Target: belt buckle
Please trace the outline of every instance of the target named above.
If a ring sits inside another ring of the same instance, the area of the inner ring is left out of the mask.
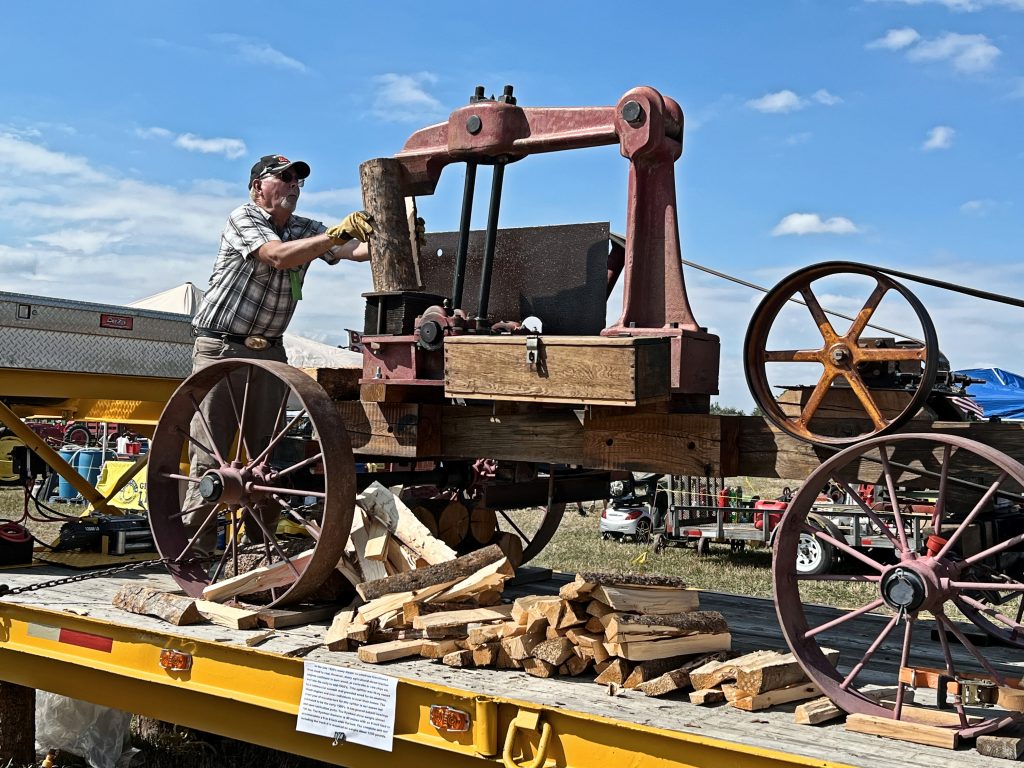
[[[245,338],[244,345],[248,348],[255,351],[263,351],[271,346],[270,342],[266,337],[259,335],[250,335]]]

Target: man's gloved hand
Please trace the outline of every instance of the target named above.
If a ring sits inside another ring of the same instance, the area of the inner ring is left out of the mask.
[[[373,231],[372,218],[364,211],[357,211],[351,213],[343,219],[341,223],[328,229],[326,233],[338,246],[352,239],[356,239],[362,242],[366,242]]]
[[[423,248],[426,244],[425,233],[425,220],[421,217],[417,217],[415,220],[415,235],[416,243],[419,248]]]

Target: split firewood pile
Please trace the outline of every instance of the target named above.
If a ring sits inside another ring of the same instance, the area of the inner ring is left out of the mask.
[[[422,656],[455,667],[491,667],[522,670],[537,677],[576,676],[594,669],[598,682],[633,688],[653,681],[713,652],[728,651],[732,641],[724,618],[715,611],[699,611],[698,593],[673,577],[580,574],[557,595],[523,596],[510,603],[494,602],[489,590],[482,592],[473,584],[481,572],[491,585],[512,575],[495,546],[456,560],[453,564],[474,557],[495,561],[461,582],[430,584],[442,571],[436,565],[405,575],[357,586],[366,603],[339,613],[327,634],[329,650],[356,650],[360,659],[370,664]],[[420,576],[417,587],[401,591],[390,588],[414,575]],[[458,601],[476,597],[476,606],[462,607]]]

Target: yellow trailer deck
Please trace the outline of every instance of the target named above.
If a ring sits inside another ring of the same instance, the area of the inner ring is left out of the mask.
[[[327,651],[323,646],[326,623],[281,630],[254,648],[246,643],[265,630],[235,630],[213,625],[173,627],[160,620],[113,609],[110,598],[127,579],[165,590],[176,586],[165,572],[152,570],[113,577],[103,577],[4,597],[0,603],[0,680],[54,692],[352,768],[382,764],[466,766],[490,763],[512,766],[747,766],[903,766],[912,761],[926,765],[991,766],[990,760],[971,750],[949,751],[846,732],[841,725],[800,726],[793,723],[792,705],[753,714],[725,706],[697,707],[685,700],[647,698],[633,691],[610,692],[587,678],[538,679],[521,672],[483,669],[453,669],[425,659],[367,666],[352,653]],[[304,678],[314,665],[365,672],[396,680],[393,753],[296,730]],[[769,600],[703,592],[702,606],[725,614],[738,651],[785,647]],[[441,733],[430,722],[430,708],[438,704],[469,713],[471,726],[465,733]],[[5,570],[0,581],[15,589],[68,574],[48,567]],[[507,590],[507,594],[555,592],[569,577],[557,574],[552,579]],[[161,652],[168,648],[189,655],[189,670],[175,673],[161,666]],[[991,656],[1001,667],[1021,674],[1021,654],[1007,648]],[[863,645],[864,633],[851,630],[849,652]],[[538,755],[540,732],[550,731],[544,755]]]

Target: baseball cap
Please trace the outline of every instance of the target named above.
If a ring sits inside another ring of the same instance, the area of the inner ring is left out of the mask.
[[[254,180],[270,173],[277,174],[291,167],[299,179],[304,179],[310,175],[310,166],[304,161],[291,161],[283,155],[267,155],[262,157],[252,166],[249,184],[250,188]]]

